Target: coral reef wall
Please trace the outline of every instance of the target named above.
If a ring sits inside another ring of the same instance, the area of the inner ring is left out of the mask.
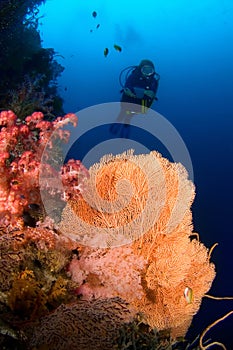
[[[40,111],[46,114],[49,119],[63,112],[62,106],[63,102],[57,91],[56,79],[61,74],[64,69],[55,59],[56,53],[53,48],[43,48],[39,30],[39,6],[46,0],[27,0],[23,1],[13,0],[2,0],[0,3],[0,50],[1,54],[0,59],[0,110],[11,109],[22,119],[36,111]]]

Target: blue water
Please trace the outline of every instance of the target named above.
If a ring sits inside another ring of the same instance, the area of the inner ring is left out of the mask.
[[[233,34],[233,0],[175,0],[119,1],[98,0],[94,1],[60,0],[47,0],[46,4],[40,8],[43,15],[40,28],[44,47],[53,47],[58,54],[57,60],[66,68],[59,80],[59,93],[64,99],[65,112],[76,112],[88,107],[103,103],[116,102],[120,100],[120,86],[118,78],[121,70],[130,65],[137,65],[144,58],[152,60],[155,64],[156,70],[161,76],[158,94],[158,101],[151,107],[166,118],[180,134],[189,152],[192,162],[196,192],[196,197],[193,205],[194,227],[207,247],[219,241],[219,246],[213,251],[212,260],[216,265],[217,275],[210,293],[219,296],[233,296],[233,263],[232,259],[233,239],[232,217],[233,205]],[[203,300],[201,310],[195,318],[188,335],[191,339],[210,323],[228,311],[233,310],[233,301],[223,301]],[[226,344],[227,349],[233,349],[233,315],[229,319],[216,326],[207,336]],[[113,47],[114,43],[122,46],[122,52],[118,52]],[[107,46],[109,50],[108,56],[104,58],[104,50]],[[92,15],[93,10],[97,12],[96,19]],[[105,136],[107,130],[101,130]]]

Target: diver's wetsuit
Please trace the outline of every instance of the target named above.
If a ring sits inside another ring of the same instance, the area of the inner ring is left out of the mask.
[[[158,87],[158,80],[155,79],[154,74],[148,77],[143,76],[139,67],[136,67],[130,75],[126,81],[124,88],[128,88],[137,97],[130,96],[123,91],[121,99],[121,110],[117,118],[117,122],[123,124],[114,124],[110,127],[110,131],[115,134],[120,134],[120,137],[124,137],[127,138],[129,134],[129,127],[131,119],[135,113],[140,114],[145,113],[147,108],[150,108],[152,104],[154,99],[144,94],[144,90],[152,90],[155,97]]]

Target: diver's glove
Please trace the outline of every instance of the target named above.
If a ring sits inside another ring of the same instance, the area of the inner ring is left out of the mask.
[[[124,93],[129,96],[132,97],[136,98],[136,95],[128,88],[124,88]]]
[[[155,97],[155,93],[151,90],[144,90],[144,95],[145,95],[152,99]]]

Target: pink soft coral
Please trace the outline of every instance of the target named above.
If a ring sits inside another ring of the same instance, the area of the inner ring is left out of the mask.
[[[26,117],[25,122],[18,121],[16,115],[11,111],[4,111],[0,113],[0,222],[1,226],[5,226],[16,223],[30,203],[41,204],[40,187],[39,179],[41,168],[43,154],[43,166],[51,178],[61,177],[62,187],[55,190],[66,200],[72,192],[76,199],[82,190],[81,184],[87,173],[85,167],[78,161],[73,160],[65,166],[61,165],[59,169],[55,169],[51,163],[45,164],[47,151],[54,148],[55,153],[57,150],[57,144],[68,141],[69,137],[69,130],[61,130],[65,124],[72,123],[75,127],[77,123],[77,116],[71,113],[59,118],[52,122],[44,121],[44,115],[40,112],[35,112],[30,116]],[[72,164],[73,174],[69,176],[70,164]],[[49,187],[45,190],[53,192],[53,188]],[[53,142],[54,138],[56,140],[55,147]]]
[[[92,298],[111,298],[119,295],[121,298],[130,302],[136,298],[140,299],[143,294],[143,289],[141,285],[141,273],[147,262],[141,257],[135,255],[130,246],[122,246],[109,249],[97,249],[85,248],[81,255],[80,259],[74,258],[69,267],[69,272],[72,278],[79,286],[76,292],[84,298],[89,300]]]

